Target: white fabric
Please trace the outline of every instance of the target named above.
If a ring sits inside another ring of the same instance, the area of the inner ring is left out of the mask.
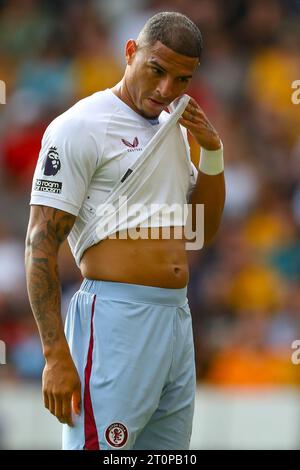
[[[202,148],[201,151],[199,170],[204,173],[208,175],[216,175],[223,172],[224,170],[223,148],[223,144],[221,141],[221,147],[216,150],[209,150]]]
[[[137,202],[144,205],[161,204],[185,204],[189,192],[196,181],[197,171],[190,159],[186,130],[176,122],[187,104],[187,97],[183,97],[173,113],[161,112],[158,125],[154,125],[135,112],[109,90],[105,90],[80,101],[53,121],[46,129],[34,177],[30,204],[46,205],[68,212],[77,216],[74,226],[68,238],[71,249],[78,265],[83,253],[87,248],[101,240],[101,227],[99,231],[99,206],[120,194],[120,189],[115,192],[121,179],[130,167],[134,172],[123,182],[121,194],[131,197],[131,203]],[[119,227],[114,227],[112,232],[121,229],[140,226],[162,226],[162,222],[158,216],[156,222],[145,220],[145,214],[135,214],[132,211],[127,220],[121,220]],[[156,147],[160,148],[161,161],[152,157],[151,151]],[[141,177],[145,178],[145,185],[139,184]],[[168,135],[168,144],[164,141]],[[174,220],[174,226],[179,221]]]

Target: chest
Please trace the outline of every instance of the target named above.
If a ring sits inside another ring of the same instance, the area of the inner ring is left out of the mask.
[[[158,130],[160,126],[142,126],[138,123],[134,124],[130,122],[125,125],[120,122],[113,125],[108,128],[105,143],[104,141],[103,152],[101,163],[94,176],[90,186],[90,201],[99,204],[106,198],[115,185],[140,158],[145,148],[153,138]],[[172,137],[167,145],[160,144],[158,150],[161,150],[159,171],[156,173],[156,177],[151,180],[151,184],[148,190],[149,194],[153,196],[158,190],[171,195],[175,185],[176,187],[180,187],[183,194],[187,191],[189,183],[188,149],[181,131],[178,126],[172,133]]]

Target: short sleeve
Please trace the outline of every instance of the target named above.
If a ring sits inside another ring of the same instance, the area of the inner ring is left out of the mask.
[[[82,120],[75,118],[67,119],[69,120],[62,119],[62,115],[56,119],[49,125],[44,134],[40,151],[33,179],[30,205],[44,205],[60,209],[77,216],[84,200],[90,183],[99,161],[99,152],[94,141],[92,134],[87,131],[86,125]]]

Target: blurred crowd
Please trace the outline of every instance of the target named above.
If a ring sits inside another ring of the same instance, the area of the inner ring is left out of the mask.
[[[204,39],[203,60],[188,92],[199,102],[221,135],[225,149],[227,196],[224,218],[214,243],[207,249],[190,253],[190,273],[189,296],[194,326],[198,380],[209,384],[255,387],[300,384],[300,368],[291,363],[291,343],[300,337],[300,106],[292,103],[292,82],[300,78],[300,0],[117,0],[0,0],[0,79],[6,83],[6,104],[0,104],[0,336],[7,346],[7,364],[0,367],[0,377],[10,381],[39,380],[44,363],[36,327],[27,298],[24,271],[24,241],[28,219],[31,182],[43,132],[51,120],[82,97],[113,85],[121,78],[124,67],[124,46],[127,38],[135,38],[146,20],[157,11],[176,10],[188,15],[201,29]],[[69,300],[82,281],[66,243],[60,253],[60,274],[62,286],[62,309],[65,316]],[[193,158],[196,164],[199,156],[197,145],[191,140]]]

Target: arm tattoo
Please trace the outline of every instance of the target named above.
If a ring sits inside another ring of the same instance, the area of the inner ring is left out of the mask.
[[[60,284],[57,265],[57,256],[60,244],[65,240],[71,230],[75,220],[75,216],[53,208],[42,206],[33,206],[26,241],[26,268],[27,286],[30,302],[40,333],[42,341],[44,346],[50,346],[62,337],[63,333],[63,326],[60,312],[61,304]]]

